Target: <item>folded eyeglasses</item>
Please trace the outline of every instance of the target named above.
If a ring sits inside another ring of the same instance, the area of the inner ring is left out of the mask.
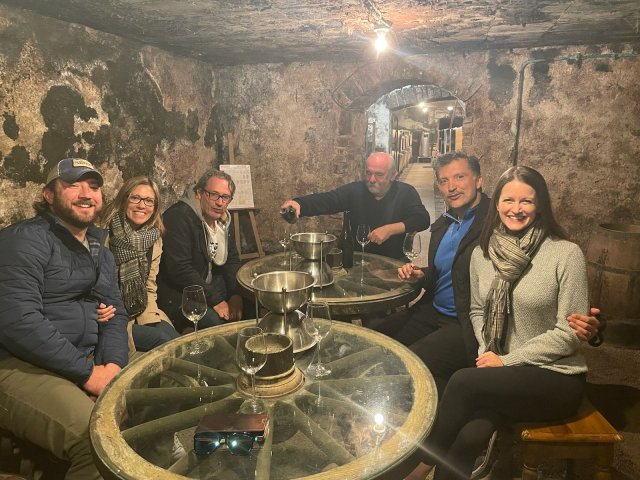
[[[258,434],[245,432],[231,432],[227,433],[221,432],[211,432],[205,431],[194,434],[194,451],[196,455],[208,455],[214,452],[223,445],[226,445],[229,452],[235,455],[249,455],[255,443],[263,442],[264,438],[262,434]]]

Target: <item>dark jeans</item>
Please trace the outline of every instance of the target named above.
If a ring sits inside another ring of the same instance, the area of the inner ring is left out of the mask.
[[[440,399],[450,377],[459,369],[468,367],[466,352],[462,332],[457,318],[443,315],[436,311],[430,303],[418,303],[410,308],[391,315],[381,324],[374,329],[389,336],[406,345],[420,357],[429,369],[434,379]]]
[[[545,422],[563,419],[574,414],[582,400],[587,375],[566,375],[536,366],[507,366],[490,368],[463,368],[452,376],[445,390],[433,428],[425,444],[427,455],[423,462],[437,466],[434,480],[450,480],[469,479],[476,459],[486,447],[490,437],[500,425],[522,422]]]
[[[163,321],[147,324],[142,325],[133,323],[132,328],[132,335],[135,347],[137,351],[145,352],[165,343],[168,341],[179,337],[179,334],[173,326],[167,322]]]

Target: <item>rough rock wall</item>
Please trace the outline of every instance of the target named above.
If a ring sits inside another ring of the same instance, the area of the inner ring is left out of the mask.
[[[207,139],[206,130],[213,108],[214,75],[210,67],[193,61],[175,58],[156,49],[143,47],[113,36],[0,6],[0,123],[0,227],[32,215],[30,204],[38,195],[49,168],[62,158],[72,156],[87,158],[106,174],[105,194],[112,195],[126,177],[148,173],[161,184],[165,202],[172,201],[183,192],[184,186],[216,161],[215,145]]]

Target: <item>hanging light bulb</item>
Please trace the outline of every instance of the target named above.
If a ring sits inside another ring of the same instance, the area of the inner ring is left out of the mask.
[[[378,27],[373,30],[377,36],[374,44],[377,52],[380,53],[384,51],[388,46],[388,42],[386,36],[389,30],[389,27]]]

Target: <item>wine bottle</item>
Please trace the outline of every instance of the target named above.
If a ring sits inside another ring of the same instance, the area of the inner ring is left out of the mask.
[[[343,218],[343,225],[339,243],[342,250],[342,264],[344,268],[353,268],[354,246],[353,235],[352,233],[350,219],[350,211],[345,211]]]
[[[297,219],[296,213],[295,209],[291,206],[281,209],[280,213],[282,217],[287,223],[292,224],[296,223]]]

